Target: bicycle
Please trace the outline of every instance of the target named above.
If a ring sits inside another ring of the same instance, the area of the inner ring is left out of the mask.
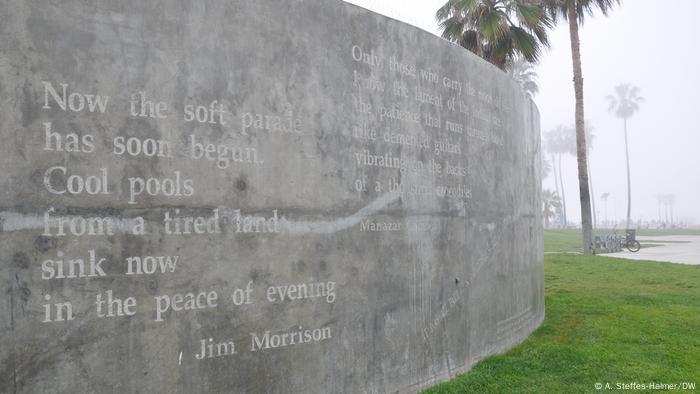
[[[617,231],[613,228],[614,235],[620,243],[621,247],[625,247],[631,252],[638,252],[641,248],[640,242],[635,239],[635,230],[627,230],[625,236],[618,236]]]

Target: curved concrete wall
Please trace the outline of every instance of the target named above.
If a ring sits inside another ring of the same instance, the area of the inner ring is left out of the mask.
[[[478,359],[504,350],[527,337],[544,317],[542,228],[539,200],[539,115],[533,102],[503,73],[463,49],[410,26],[338,1],[86,1],[12,0],[0,4],[0,198],[0,283],[4,300],[0,305],[0,392],[368,392],[411,392],[469,369]]]

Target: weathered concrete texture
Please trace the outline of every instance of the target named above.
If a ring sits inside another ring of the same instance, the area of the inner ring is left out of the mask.
[[[317,393],[374,393],[413,392],[469,369],[475,362],[523,340],[544,319],[543,254],[540,203],[539,115],[533,102],[503,73],[462,49],[415,28],[339,1],[296,1],[10,0],[0,3],[0,291],[0,392],[222,393],[226,392]]]

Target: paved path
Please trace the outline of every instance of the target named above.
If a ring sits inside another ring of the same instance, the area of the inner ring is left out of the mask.
[[[637,238],[642,244],[647,243],[660,244],[661,246],[643,248],[638,252],[634,253],[626,250],[622,252],[605,254],[605,256],[639,260],[650,260],[685,264],[696,265],[700,265],[700,236],[675,235],[673,236],[638,236]],[[674,241],[674,243],[664,243],[663,241]],[[679,241],[686,241],[682,243],[675,243]]]

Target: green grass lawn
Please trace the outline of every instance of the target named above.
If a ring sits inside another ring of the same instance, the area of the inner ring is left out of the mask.
[[[546,229],[544,232],[544,247],[545,253],[581,253],[582,249],[581,230],[577,229]],[[594,231],[594,235],[603,235],[612,234],[613,230],[597,229]],[[622,235],[624,234],[618,230],[618,234]]]
[[[580,230],[570,230],[545,230],[544,243],[544,249],[545,253],[575,253],[573,252],[581,253],[582,249],[581,235]]]
[[[661,383],[694,382],[700,392],[700,266],[634,261],[598,256],[585,256],[569,254],[547,254],[545,258],[545,280],[546,318],[542,325],[526,341],[507,352],[481,361],[469,372],[441,385],[428,389],[425,393],[559,393],[604,392],[595,390],[595,382],[610,383],[613,389],[618,382]],[[550,240],[549,245],[567,245],[566,240]]]

